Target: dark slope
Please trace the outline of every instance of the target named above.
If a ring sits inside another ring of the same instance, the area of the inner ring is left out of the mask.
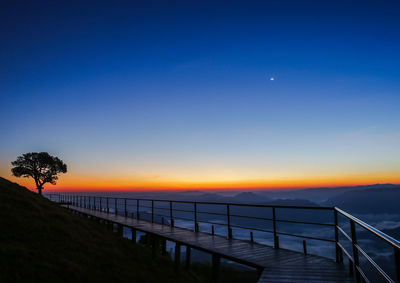
[[[104,226],[68,212],[54,203],[14,183],[8,181],[0,177],[0,282],[195,282],[189,274],[182,271],[177,275],[174,271],[172,261],[166,258],[151,259],[151,255],[148,250],[143,247],[132,244],[128,239],[122,239],[115,234],[106,230]]]

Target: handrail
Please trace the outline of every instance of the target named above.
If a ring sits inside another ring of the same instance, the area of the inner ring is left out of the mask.
[[[335,216],[337,212],[338,213],[345,217],[350,221],[351,235],[348,235],[337,223],[337,219],[335,219],[336,224],[335,227],[336,231],[340,231],[345,238],[351,242],[352,246],[352,250],[353,256],[350,256],[350,252],[345,249],[339,242],[338,239],[336,244],[345,254],[348,258],[349,262],[354,265],[354,269],[356,273],[356,281],[361,283],[361,279],[366,282],[369,282],[369,280],[364,272],[361,267],[359,261],[359,255],[362,255],[371,265],[386,281],[391,283],[395,283],[396,281],[391,278],[359,245],[357,242],[357,235],[355,226],[356,224],[366,230],[393,247],[394,256],[395,260],[395,269],[397,280],[396,282],[400,282],[400,242],[354,216],[344,211],[339,208],[335,207]]]
[[[369,256],[362,248],[357,245],[356,246],[356,247],[361,254],[371,263],[373,267],[377,269],[382,276],[389,282],[391,282],[395,283],[385,271]]]
[[[368,224],[348,213],[336,207],[335,206],[335,210],[336,210],[344,216],[353,221],[360,226],[366,229],[385,241],[391,245],[399,249],[400,249],[400,241],[397,240],[384,233],[383,232]]]
[[[211,224],[212,234],[214,234],[214,225],[227,227],[227,236],[229,239],[233,238],[232,228],[236,228],[250,230],[250,241],[253,242],[253,231],[273,234],[273,242],[275,248],[279,248],[279,235],[329,242],[334,243],[336,248],[336,260],[339,264],[343,262],[343,253],[348,259],[350,276],[355,272],[356,282],[369,282],[367,276],[360,266],[359,255],[363,256],[382,277],[388,282],[396,282],[361,248],[357,242],[357,232],[355,226],[356,225],[366,230],[393,247],[395,262],[395,267],[397,282],[400,282],[400,242],[379,230],[337,207],[319,206],[272,205],[266,204],[248,204],[232,202],[215,202],[159,199],[139,198],[128,198],[104,196],[84,195],[76,195],[48,194],[50,199],[54,196],[58,196],[58,201],[92,209],[106,211],[108,214],[113,207],[115,214],[134,217],[134,213],[129,214],[129,210],[136,210],[136,218],[140,220],[140,215],[146,215],[148,219],[151,215],[151,222],[155,221],[154,216],[161,217],[164,225],[164,217],[170,219],[169,225],[174,226],[174,219],[194,222],[194,231],[199,232],[199,223]],[[277,218],[276,213],[277,209],[288,209],[319,210],[332,211],[334,223],[303,221]],[[335,233],[334,239],[316,237],[282,231],[277,228],[277,223],[288,223],[310,225],[319,225],[333,228]],[[271,208],[272,218],[231,213],[233,207]],[[251,225],[254,227],[243,226],[239,223],[231,223],[233,218],[241,218],[272,222],[272,230],[265,229],[256,225]],[[350,221],[350,234],[346,233],[343,228],[339,226],[338,215],[342,215]],[[223,223],[216,222],[209,219],[198,219],[198,215],[212,215],[225,218]],[[351,244],[352,248],[349,252],[340,242],[339,234],[344,236]],[[198,205],[209,205],[222,206],[218,211],[205,211]],[[177,203],[193,205],[193,209],[181,208],[176,208],[172,205]],[[169,211],[169,213],[161,214],[154,211],[162,210]],[[157,203],[166,203],[166,207],[157,207]],[[193,218],[186,217],[185,213],[189,213],[193,214]],[[303,244],[304,252],[306,253],[305,240],[303,240]],[[115,201],[110,205],[110,198]],[[102,202],[105,198],[107,203]]]
[[[269,233],[271,230],[261,229],[255,229],[255,227],[245,227],[231,224],[232,219],[239,217],[249,219],[271,221],[273,224],[274,246],[279,248],[278,235],[282,235],[330,242],[334,242],[334,240],[309,236],[300,234],[283,232],[277,230],[277,223],[289,223],[309,225],[317,225],[329,227],[334,227],[334,224],[281,219],[274,217],[270,218],[247,215],[241,215],[230,213],[232,207],[248,207],[271,208],[274,215],[276,209],[285,209],[320,210],[333,211],[334,207],[318,206],[305,206],[283,205],[253,204],[247,204],[232,202],[213,202],[199,201],[177,200],[138,198],[129,198],[102,196],[86,195],[72,195],[50,194],[48,196],[57,196],[65,198],[83,199],[88,202],[88,206],[92,208],[97,209],[102,206],[101,199],[106,199],[108,204],[110,199],[114,199],[115,204],[111,206],[117,206],[117,203],[123,200],[125,204],[123,215],[127,213],[127,208],[136,207],[137,218],[139,213],[138,205],[142,208],[146,208],[150,211],[145,210],[140,213],[145,214],[156,215],[149,210],[170,210],[170,214],[174,212],[194,213],[194,219],[178,216],[170,217],[172,226],[175,219],[181,219],[195,222],[195,230],[198,231],[198,223],[207,223],[216,225],[227,226],[228,230],[228,238],[232,238],[232,227]],[[154,206],[157,202],[169,204],[175,203],[190,204],[194,206],[193,210],[175,208],[159,207]],[[226,218],[227,223],[214,223],[211,221],[198,220],[198,215],[213,215]],[[211,205],[222,206],[222,211],[205,211],[197,205]],[[109,211],[109,207],[107,204],[107,211]],[[145,204],[139,204],[141,202],[145,202]],[[150,207],[149,202],[153,203]],[[154,215],[151,220],[154,221]],[[118,212],[122,213],[123,211],[118,211]],[[82,205],[87,205],[86,203]]]
[[[145,201],[164,202],[186,203],[191,204],[205,204],[222,205],[239,206],[262,207],[276,208],[299,209],[304,209],[327,210],[333,210],[336,208],[332,206],[305,206],[283,205],[279,205],[257,204],[251,204],[231,202],[216,202],[194,201],[182,200],[160,199],[138,198],[128,198],[109,196],[104,196],[84,195],[75,195],[80,197],[99,197],[104,198],[121,199]],[[53,194],[46,194],[49,195],[61,195],[59,194]]]

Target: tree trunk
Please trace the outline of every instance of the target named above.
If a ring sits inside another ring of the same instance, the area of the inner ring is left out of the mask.
[[[37,187],[38,193],[40,195],[42,195],[42,187]]]

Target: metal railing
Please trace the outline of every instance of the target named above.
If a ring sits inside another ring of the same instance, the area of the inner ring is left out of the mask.
[[[400,242],[337,207],[272,205],[212,202],[152,199],[140,198],[125,198],[98,196],[63,194],[48,194],[48,198],[53,201],[124,216],[174,226],[176,221],[182,221],[187,224],[192,222],[192,230],[196,232],[200,231],[218,235],[216,227],[220,227],[226,229],[223,235],[230,239],[234,237],[233,229],[249,230],[249,241],[254,242],[253,232],[269,233],[273,235],[273,247],[279,248],[279,236],[299,238],[303,240],[303,252],[307,255],[307,247],[306,240],[320,241],[334,244],[337,263],[343,263],[343,254],[347,257],[349,265],[349,274],[355,277],[356,282],[370,282],[360,263],[359,257],[363,256],[378,273],[385,282],[400,282]],[[358,244],[356,227],[362,228],[382,240],[393,248],[393,261],[396,279],[391,278]],[[279,226],[292,228],[293,225],[303,225],[331,229],[333,237],[322,237],[301,233],[289,232],[279,229]],[[326,217],[322,217],[324,221],[304,221],[290,215],[292,219],[277,217],[279,211],[286,211],[288,210],[305,211],[312,212],[311,216],[315,218],[323,212],[329,213]],[[345,232],[344,226],[339,225],[339,216],[349,221],[350,235]],[[342,236],[351,243],[351,249],[346,249],[344,244],[341,240]],[[262,215],[266,214],[265,210],[269,210],[270,217],[260,216],[260,211],[253,212],[258,209],[263,209]],[[211,225],[211,231],[204,231],[204,224]],[[249,222],[259,221],[258,225],[249,225]],[[265,229],[266,223],[270,223],[270,229]]]
[[[400,282],[400,242],[372,226],[364,222],[350,214],[336,207],[334,211],[335,223],[335,232],[336,254],[336,258],[337,262],[343,262],[343,254],[345,254],[349,263],[349,271],[351,275],[355,272],[356,282],[371,282],[363,270],[360,263],[360,255],[378,272],[381,278],[386,282]],[[393,260],[396,279],[394,279],[385,272],[364,249],[362,249],[358,243],[357,230],[357,226],[368,232],[392,247],[393,251]],[[350,227],[350,235],[344,231],[344,230],[338,223],[338,215],[345,217],[349,221]],[[351,250],[346,249],[343,244],[339,240],[339,232],[347,240],[351,243]]]

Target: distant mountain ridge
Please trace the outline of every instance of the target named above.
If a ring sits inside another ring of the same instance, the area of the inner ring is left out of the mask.
[[[390,184],[375,184],[371,185],[351,186],[333,187],[329,187],[311,188],[294,190],[276,191],[273,192],[263,191],[263,194],[270,197],[277,198],[302,198],[310,200],[316,202],[324,202],[332,198],[344,193],[351,191],[379,190],[386,189],[400,190],[400,185]]]
[[[400,197],[400,186],[392,186],[394,187],[374,188],[359,190],[354,190],[348,191],[336,196],[329,199],[322,204],[332,206],[337,206],[351,213],[377,213],[400,214],[400,207],[399,203]]]

